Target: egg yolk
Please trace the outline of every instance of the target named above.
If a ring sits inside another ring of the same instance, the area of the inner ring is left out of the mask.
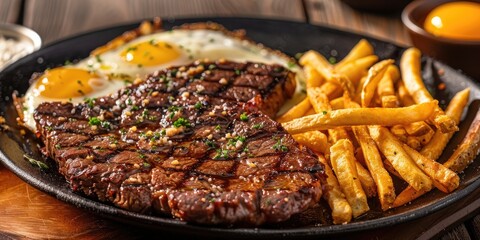
[[[464,40],[480,40],[480,4],[472,2],[449,2],[451,3],[446,3],[439,6],[429,13],[424,24],[424,29],[436,36]]]
[[[150,66],[164,64],[174,60],[179,57],[180,54],[176,47],[168,43],[164,42],[156,42],[152,40],[148,42],[143,42],[129,47],[124,50],[121,54],[122,58],[127,62],[135,64],[142,66]]]
[[[46,70],[45,72],[38,80],[35,87],[41,96],[52,98],[66,99],[76,97],[80,97],[92,92],[91,81],[93,79],[99,79],[95,74],[85,70],[81,69],[71,68],[66,68],[60,67],[49,70]]]

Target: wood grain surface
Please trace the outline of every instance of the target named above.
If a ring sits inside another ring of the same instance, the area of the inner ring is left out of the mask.
[[[91,30],[128,23],[157,16],[167,19],[184,17],[219,16],[239,16],[261,18],[271,18],[308,22],[368,35],[403,45],[411,44],[399,17],[399,12],[381,15],[362,12],[351,8],[339,0],[136,0],[81,0],[0,0],[0,22],[22,23],[38,32],[47,44],[62,38]],[[67,204],[28,185],[0,164],[0,239],[141,239],[156,234],[164,239],[172,239],[160,233],[147,232],[105,219],[90,212],[79,209],[72,205]],[[359,233],[354,236],[345,236],[341,238],[374,239],[411,239],[480,239],[480,215],[476,215],[480,208],[480,188],[455,205],[424,218],[418,219],[412,223],[396,225],[392,227]]]
[[[20,14],[21,9],[20,9],[22,1],[20,0],[1,0],[0,3],[0,22],[7,23],[15,23],[17,20]]]
[[[306,0],[305,3],[308,12],[310,23],[323,25],[367,35],[406,46],[410,45],[410,40],[405,29],[400,20],[400,12],[395,12],[388,15],[371,14],[363,13],[357,10],[353,9],[349,6],[338,1],[326,0]]]
[[[268,18],[279,18],[288,20],[305,21],[301,0],[264,0],[260,1],[254,0],[171,0],[139,0],[135,1],[129,0],[84,0],[80,1],[74,0],[26,0],[23,23],[37,32],[41,36],[45,43],[58,39],[94,29],[127,23],[159,16],[167,19],[184,17],[217,16],[238,16]]]

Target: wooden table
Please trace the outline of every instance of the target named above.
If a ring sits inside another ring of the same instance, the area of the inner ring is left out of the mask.
[[[39,33],[46,44],[65,37],[95,29],[132,22],[156,16],[169,17],[216,16],[236,16],[283,19],[330,26],[376,37],[403,45],[409,45],[410,41],[400,21],[399,12],[386,15],[378,15],[356,11],[340,1],[330,0],[204,0],[144,0],[140,1],[120,0],[104,0],[100,1],[90,0],[1,0],[0,5],[0,22],[6,22],[22,24],[33,29]],[[105,219],[65,203],[32,187],[21,180],[0,164],[0,239],[18,239],[22,238],[41,239],[132,239],[145,238],[152,233],[144,230],[134,230],[122,224]],[[480,215],[476,215],[480,208],[480,188],[473,193],[453,206],[435,213],[430,216],[416,220],[412,223],[407,223],[379,230],[363,232],[350,237],[365,239],[428,239],[433,237],[443,239],[480,239]]]

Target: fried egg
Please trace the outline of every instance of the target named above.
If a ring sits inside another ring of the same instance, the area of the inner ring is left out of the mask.
[[[43,102],[56,101],[68,101],[74,103],[84,102],[87,98],[96,98],[114,93],[136,78],[143,78],[148,74],[172,66],[187,65],[198,59],[207,59],[212,60],[223,59],[242,62],[251,61],[269,64],[275,63],[291,68],[292,64],[290,59],[275,53],[251,42],[228,36],[220,31],[203,29],[193,30],[178,29],[141,36],[121,46],[98,55],[92,55],[74,64],[46,70],[41,76],[37,77],[27,91],[24,97],[24,124],[35,131],[35,122],[33,118],[33,114],[36,107]]]

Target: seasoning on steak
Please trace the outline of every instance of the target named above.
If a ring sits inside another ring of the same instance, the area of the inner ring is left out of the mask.
[[[301,212],[318,201],[322,193],[320,183],[323,171],[314,154],[309,150],[298,145],[280,124],[270,119],[285,100],[292,95],[295,88],[294,74],[281,66],[256,63],[238,63],[226,61],[211,62],[197,62],[188,66],[176,67],[157,72],[112,95],[96,99],[87,99],[85,103],[76,105],[57,102],[41,104],[36,110],[35,117],[37,128],[45,145],[44,153],[56,161],[61,172],[74,190],[135,212],[169,214],[186,221],[204,224],[255,225],[286,220],[293,214]]]

